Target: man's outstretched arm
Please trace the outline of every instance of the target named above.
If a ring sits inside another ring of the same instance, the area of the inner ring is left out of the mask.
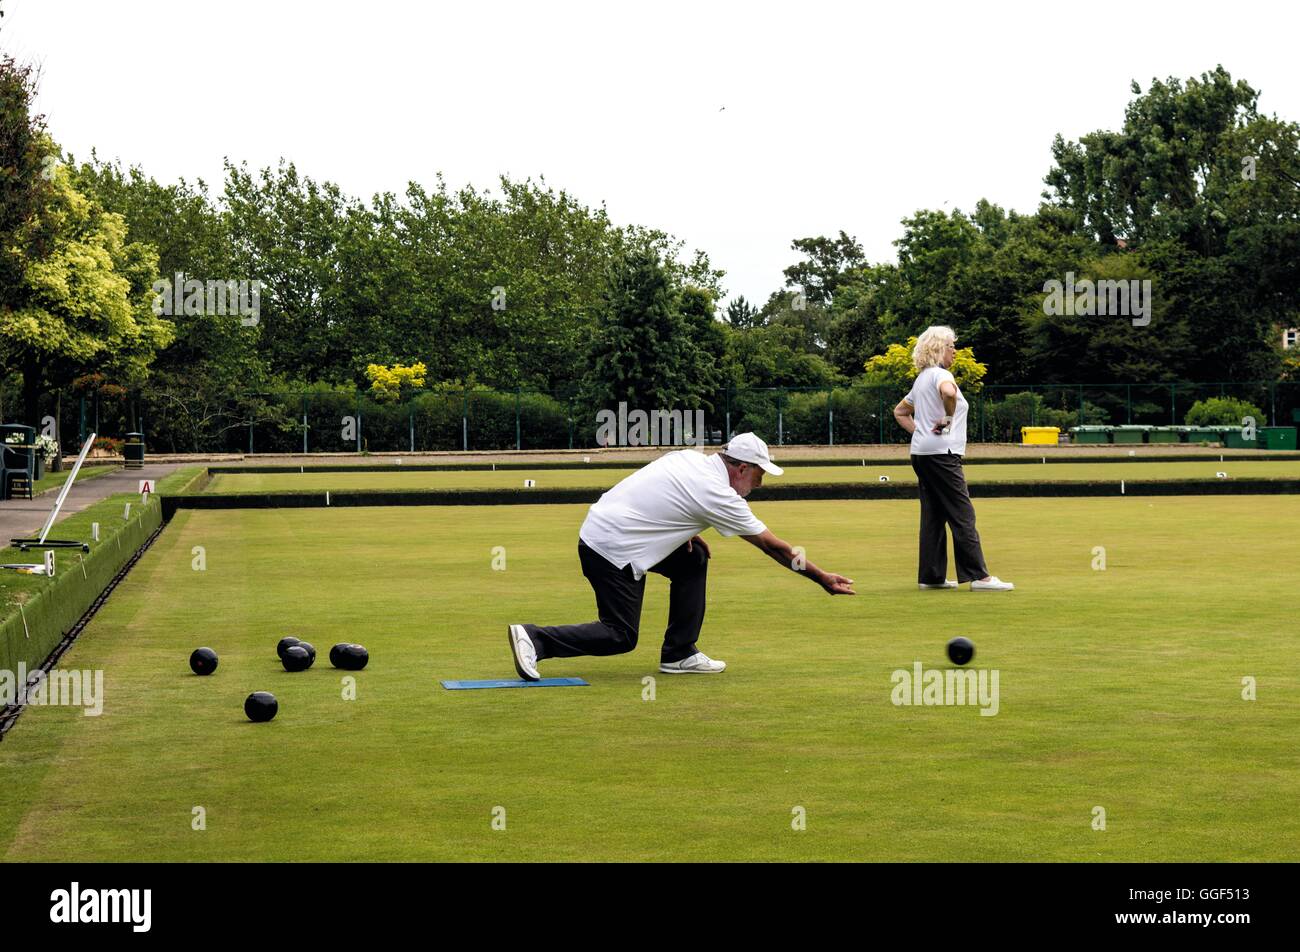
[[[855,595],[852,587],[853,581],[843,576],[824,571],[808,561],[788,543],[774,535],[769,529],[760,534],[741,536],[748,542],[783,566],[790,568],[811,579],[832,595],[842,594]]]

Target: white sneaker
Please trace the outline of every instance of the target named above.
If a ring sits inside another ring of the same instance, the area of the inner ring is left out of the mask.
[[[522,625],[509,625],[508,630],[508,635],[515,667],[517,672],[522,679],[532,681],[541,680],[537,667],[536,651],[531,638]]]
[[[918,583],[919,590],[944,589],[954,589],[958,588],[958,582],[953,580],[946,580],[942,583]]]
[[[697,653],[679,662],[669,663],[661,662],[659,670],[663,673],[719,673],[726,669],[725,662],[712,659],[701,652]]]
[[[978,580],[971,582],[971,591],[1007,591],[1014,590],[1015,587],[1013,583],[1005,582],[994,576],[990,576],[987,581]]]

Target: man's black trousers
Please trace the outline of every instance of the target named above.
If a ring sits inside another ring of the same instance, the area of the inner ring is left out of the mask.
[[[958,582],[962,583],[985,578],[988,574],[976,525],[975,514],[966,483],[960,455],[948,454],[912,455],[910,460],[918,478],[920,505],[920,529],[918,582],[925,584],[939,584],[945,581],[947,568],[947,541],[946,526],[951,526]]]
[[[620,570],[580,540],[578,552],[583,571],[595,594],[599,620],[582,624],[555,626],[525,625],[541,658],[621,654],[636,648],[646,578],[634,579],[631,565]],[[661,662],[678,662],[696,653],[696,644],[704,617],[708,556],[697,542],[689,553],[685,542],[650,570],[670,579],[668,624],[661,652]]]

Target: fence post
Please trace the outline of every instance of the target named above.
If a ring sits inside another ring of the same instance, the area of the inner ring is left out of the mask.
[[[1084,394],[1083,387],[1079,386],[1079,402],[1078,421],[1077,426],[1084,426]]]
[[[828,390],[828,446],[834,446],[833,427],[833,390]]]
[[[777,396],[778,410],[778,445],[783,447],[783,402],[784,390],[778,390]]]
[[[462,426],[463,451],[468,451],[468,434],[467,424],[468,402],[468,391],[463,390]]]
[[[415,454],[415,440],[413,416],[413,402],[408,404],[408,417],[410,440],[410,452]]]
[[[1270,403],[1270,426],[1278,426],[1276,415],[1276,381],[1269,383]]]
[[[356,423],[357,427],[356,438],[356,452],[360,453],[362,449],[362,414],[361,409],[360,394],[358,394],[356,404]]]
[[[254,450],[254,425],[250,420],[249,429],[249,455],[253,454]]]
[[[879,428],[879,444],[884,445],[884,421],[885,403],[883,390],[878,390],[878,398],[879,402],[878,406]]]
[[[83,394],[79,401],[79,431],[78,446],[84,445],[86,437],[86,399]]]
[[[306,393],[302,394],[303,424],[303,453],[306,454],[309,452],[308,447],[308,398]]]
[[[724,443],[729,443],[731,435],[731,417],[730,408],[731,386],[729,382],[726,389],[725,402],[725,436]]]
[[[1176,393],[1177,387],[1176,383],[1170,384],[1171,398],[1171,414],[1170,425],[1176,425]]]
[[[1131,384],[1126,384],[1126,423],[1132,425],[1132,413]]]
[[[516,405],[515,409],[516,423],[516,451],[521,450],[521,435],[520,412],[520,390],[517,386],[516,393]]]

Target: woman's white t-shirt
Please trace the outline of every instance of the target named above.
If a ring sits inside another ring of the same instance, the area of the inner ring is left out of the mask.
[[[947,434],[934,434],[933,427],[946,415],[939,386],[946,381],[956,386],[955,378],[950,371],[936,365],[921,371],[915,379],[913,387],[905,399],[913,408],[916,429],[912,435],[910,452],[914,455],[964,454],[966,447],[966,424],[968,404],[958,388],[955,411]]]

